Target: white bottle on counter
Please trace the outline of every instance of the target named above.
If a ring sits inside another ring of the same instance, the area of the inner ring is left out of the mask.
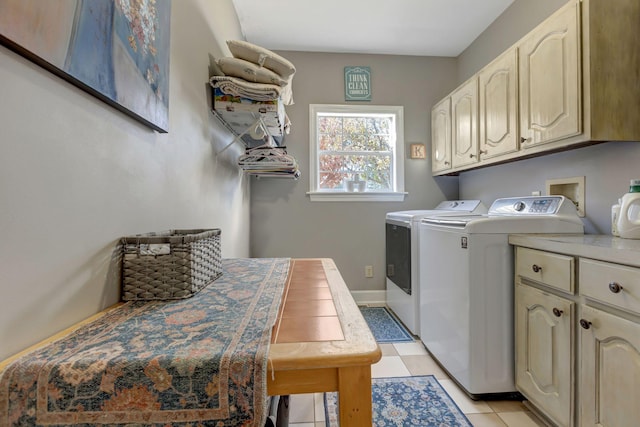
[[[635,179],[630,181],[630,191],[622,197],[620,205],[620,212],[618,216],[617,227],[620,237],[631,239],[640,239],[640,179]]]
[[[621,199],[618,199],[618,201],[616,204],[612,205],[611,212],[611,231],[612,235],[618,237],[620,236],[618,230],[618,220],[620,212],[621,203]]]

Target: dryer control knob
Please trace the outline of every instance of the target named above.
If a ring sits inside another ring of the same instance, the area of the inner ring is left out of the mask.
[[[520,201],[514,205],[514,209],[518,212],[522,212],[525,209],[526,205],[524,202]]]

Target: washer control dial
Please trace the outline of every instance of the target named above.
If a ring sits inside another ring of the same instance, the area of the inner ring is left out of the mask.
[[[514,207],[515,211],[520,212],[524,211],[525,207],[526,209],[526,205],[523,201],[519,201],[515,203]]]

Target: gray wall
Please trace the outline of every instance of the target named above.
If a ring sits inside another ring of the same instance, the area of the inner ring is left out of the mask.
[[[351,290],[384,290],[384,215],[387,211],[430,208],[445,198],[479,198],[488,206],[498,197],[526,195],[536,190],[545,192],[545,179],[586,176],[586,216],[584,220],[587,233],[609,233],[610,205],[628,189],[628,179],[640,177],[637,166],[640,162],[640,143],[607,143],[463,173],[458,177],[432,177],[429,161],[407,160],[405,170],[406,185],[409,195],[404,203],[311,203],[305,193],[308,189],[308,107],[311,103],[343,103],[343,67],[347,65],[370,65],[373,77],[373,104],[397,104],[405,106],[405,128],[406,142],[425,142],[430,153],[430,109],[435,103],[513,44],[566,2],[566,0],[517,0],[458,58],[440,58],[321,54],[294,52],[280,52],[298,67],[294,81],[295,105],[286,109],[293,123],[293,130],[287,139],[288,150],[298,158],[304,176],[298,182],[253,180],[251,196],[251,256],[333,257]],[[364,265],[374,265],[374,279],[364,279]]]
[[[545,191],[547,179],[586,176],[585,191],[586,216],[584,220],[586,232],[590,234],[610,234],[610,207],[624,193],[628,190],[630,179],[640,177],[640,144],[633,142],[609,142],[564,152],[463,173],[459,176],[459,190],[461,198],[479,198],[488,205],[498,197],[527,195],[536,190]],[[460,82],[472,75],[498,55],[512,45],[554,11],[566,3],[566,0],[516,0],[459,58],[459,70]]]
[[[344,103],[343,66],[370,65],[373,73],[373,104],[405,105],[405,143],[421,142],[430,147],[430,110],[433,104],[511,45],[565,1],[554,0],[518,0],[459,58],[441,58],[280,52],[299,68],[293,83],[296,104],[286,109],[294,125],[287,141],[289,152],[298,158],[304,175],[299,181],[251,180],[251,188],[234,163],[242,148],[235,144],[221,156],[215,154],[233,138],[211,114],[207,85],[211,56],[229,55],[224,40],[242,37],[231,1],[183,0],[172,3],[170,133],[159,135],[7,49],[0,47],[0,201],[0,272],[0,360],[118,301],[118,265],[113,252],[121,235],[172,228],[222,227],[223,257],[262,256],[333,257],[351,290],[384,290],[384,216],[387,211],[428,208],[447,198],[479,198],[489,205],[495,198],[544,190],[544,179],[586,175],[587,232],[609,232],[609,206],[628,188],[628,179],[639,178],[640,143],[608,143],[464,173],[457,177],[432,178],[429,160],[405,160],[406,201],[399,203],[362,203],[310,202],[308,198],[308,104],[313,103]],[[364,265],[374,265],[374,279],[364,279]]]
[[[610,207],[629,189],[629,180],[640,176],[640,142],[609,142],[564,152],[463,173],[460,176],[460,189],[461,197],[478,198],[489,204],[498,197],[529,195],[533,190],[539,190],[545,193],[545,180],[553,178],[562,178],[578,176],[585,176],[585,211],[586,215],[583,219],[586,234],[610,234]]]
[[[372,67],[372,105],[404,105],[406,154],[410,142],[430,144],[430,109],[435,102],[446,95],[456,83],[456,59],[379,55],[328,54],[319,53],[279,52],[295,64],[297,71],[293,81],[294,105],[286,107],[292,123],[292,132],[286,138],[287,151],[296,157],[300,164],[303,176],[297,181],[260,179],[251,181],[251,255],[258,257],[284,256],[299,257],[333,257],[350,290],[383,290],[385,285],[384,266],[384,224],[386,212],[399,210],[431,208],[444,199],[457,197],[457,178],[452,177],[435,180],[431,177],[430,161],[405,159],[405,190],[409,193],[404,202],[389,203],[369,202],[311,202],[306,194],[309,190],[309,104],[320,103],[344,104],[343,70],[345,66],[361,65]],[[364,278],[364,265],[374,265],[374,278]]]
[[[119,276],[114,251],[118,238],[129,234],[178,228],[221,227],[222,231],[223,257],[249,256],[249,186],[235,164],[240,148],[234,147],[221,156],[215,155],[232,137],[210,113],[208,82],[210,56],[228,54],[224,41],[228,38],[242,38],[231,1],[181,0],[172,3],[170,91],[170,128],[168,134],[158,134],[7,49],[0,47],[0,232],[0,360],[118,301]]]

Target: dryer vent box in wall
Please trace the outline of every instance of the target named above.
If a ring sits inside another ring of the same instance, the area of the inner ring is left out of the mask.
[[[547,195],[560,195],[564,196],[572,201],[576,207],[579,217],[585,217],[585,176],[580,177],[551,179],[546,181],[546,189]]]

